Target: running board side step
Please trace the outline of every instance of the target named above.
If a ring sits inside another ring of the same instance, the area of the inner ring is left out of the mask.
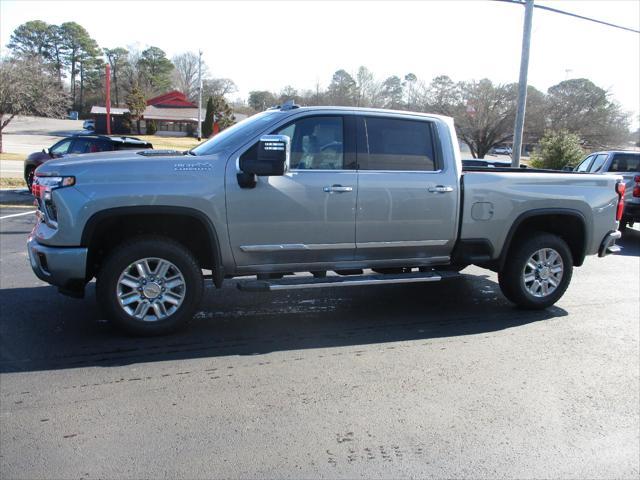
[[[400,274],[379,274],[344,276],[334,276],[322,278],[315,278],[310,276],[269,280],[251,280],[239,281],[237,284],[238,289],[248,292],[259,292],[298,289],[333,287],[349,286],[372,285],[378,285],[410,283],[436,282],[447,278],[451,278],[459,276],[458,272],[450,272],[446,271],[442,272],[430,271],[432,272],[420,272]]]

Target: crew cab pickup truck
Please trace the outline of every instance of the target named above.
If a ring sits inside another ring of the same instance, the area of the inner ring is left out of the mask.
[[[623,215],[620,221],[619,230],[624,231],[628,225],[633,226],[635,222],[640,222],[640,152],[636,151],[603,151],[591,153],[575,167],[575,171],[603,174],[614,174],[621,175],[626,185],[625,194],[625,205]]]
[[[561,297],[569,285],[573,267],[582,265],[586,255],[604,255],[616,251],[617,227],[623,211],[624,185],[620,176],[498,168],[463,171],[453,119],[436,115],[357,108],[305,107],[287,104],[252,116],[187,152],[161,151],[93,153],[73,160],[51,160],[37,169],[34,190],[38,200],[37,223],[27,243],[34,274],[68,294],[81,297],[88,282],[95,277],[97,298],[110,319],[129,332],[148,335],[166,333],[186,325],[199,307],[205,278],[219,288],[230,279],[246,292],[275,290],[440,281],[472,263],[496,271],[503,294],[518,306],[537,309],[549,307]]]

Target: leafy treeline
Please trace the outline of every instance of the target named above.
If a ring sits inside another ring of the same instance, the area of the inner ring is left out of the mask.
[[[487,79],[476,81],[454,81],[447,76],[438,76],[428,82],[420,80],[412,73],[402,76],[391,76],[381,81],[376,79],[371,71],[362,65],[354,76],[342,69],[335,72],[327,88],[322,90],[318,84],[315,89],[298,90],[290,86],[284,87],[280,93],[265,91],[251,91],[248,104],[256,111],[291,99],[302,105],[335,105],[385,108],[442,114],[454,117],[458,136],[468,145],[473,156],[482,158],[495,146],[512,140],[517,101],[517,84],[495,84]],[[587,79],[570,79],[551,87],[544,93],[529,85],[526,110],[525,143],[536,143],[547,131],[564,130],[577,135],[585,146],[595,148],[617,146],[629,138],[629,115],[613,100],[608,92]]]
[[[13,57],[2,60],[1,68],[14,78],[16,70],[39,72],[39,77],[23,77],[18,84],[0,85],[0,105],[0,131],[15,114],[38,114],[40,106],[35,105],[12,108],[7,89],[26,92],[29,82],[47,87],[47,93],[33,101],[50,101],[57,108],[48,110],[49,115],[60,115],[60,105],[66,101],[68,109],[87,114],[92,105],[104,104],[105,62],[111,65],[113,106],[129,107],[132,119],[138,124],[145,100],[175,87],[192,100],[196,100],[198,87],[198,53],[186,52],[168,59],[162,49],[152,46],[142,50],[121,47],[101,48],[82,26],[74,22],[54,25],[35,19],[19,26],[13,33],[8,46]],[[483,157],[493,147],[511,140],[515,116],[517,84],[495,84],[487,79],[476,81],[455,81],[447,76],[439,76],[427,82],[411,73],[401,76],[393,75],[381,81],[363,65],[353,75],[342,68],[335,72],[326,88],[300,89],[287,85],[278,93],[267,91],[251,91],[248,99],[249,111],[260,111],[290,99],[301,105],[331,105],[387,108],[444,114],[455,118],[458,135],[469,147],[474,157]],[[566,131],[577,135],[584,146],[594,148],[618,146],[629,138],[629,114],[623,111],[606,90],[583,78],[563,81],[543,92],[529,85],[526,113],[525,143],[534,144],[548,131]],[[224,96],[238,91],[232,79],[211,77],[208,67],[203,63],[203,103],[212,97],[212,115],[224,126],[233,123],[233,116]],[[236,103],[233,109],[244,112],[242,103]]]
[[[105,64],[110,63],[112,79],[112,101],[114,106],[125,106],[127,96],[139,90],[146,99],[164,93],[173,88],[180,90],[192,100],[197,99],[198,55],[192,52],[181,53],[170,60],[162,49],[152,46],[140,51],[119,46],[111,48],[100,48],[97,43],[82,26],[74,22],[67,22],[60,25],[53,25],[36,19],[21,25],[12,33],[8,46],[15,59],[40,58],[57,80],[60,86],[70,93],[70,108],[86,114],[92,105],[103,104]],[[229,79],[210,77],[207,66],[203,64],[203,75],[204,97],[229,94],[237,90],[234,82]]]

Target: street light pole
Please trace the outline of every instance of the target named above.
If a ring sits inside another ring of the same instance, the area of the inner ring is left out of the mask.
[[[526,0],[523,33],[521,58],[518,93],[518,100],[514,131],[514,136],[511,167],[519,168],[522,148],[523,132],[525,116],[527,91],[527,82],[532,20],[534,4],[534,0]]]
[[[202,55],[202,51],[199,51],[198,76],[198,120],[197,133],[198,141],[201,141],[202,137],[202,115],[201,111],[202,97],[202,82],[201,75]]]

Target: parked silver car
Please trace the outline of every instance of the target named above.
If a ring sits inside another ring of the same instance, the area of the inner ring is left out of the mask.
[[[628,225],[632,226],[636,222],[640,222],[640,152],[636,151],[603,151],[590,154],[577,165],[574,170],[578,172],[586,172],[603,174],[610,173],[622,175],[625,182],[625,206],[622,220],[620,222],[620,230],[624,230]]]

